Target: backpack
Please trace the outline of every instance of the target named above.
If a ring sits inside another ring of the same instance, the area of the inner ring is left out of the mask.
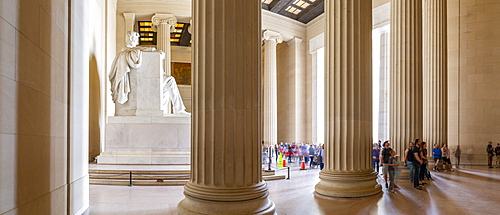
[[[323,163],[323,159],[321,155],[317,155],[316,160],[318,164],[319,164]]]
[[[414,158],[414,154],[412,153],[412,149],[414,148],[410,148],[407,153],[406,155],[407,161],[411,161],[412,162]]]

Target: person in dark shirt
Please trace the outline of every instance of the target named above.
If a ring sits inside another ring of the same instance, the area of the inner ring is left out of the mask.
[[[496,168],[500,168],[500,143],[497,143],[497,146],[495,147],[496,159]]]
[[[388,173],[389,175],[388,168],[388,164],[390,156],[390,151],[392,151],[392,148],[390,148],[390,144],[389,141],[385,141],[383,145],[384,148],[380,156],[380,164],[382,167],[382,171],[385,183],[385,188],[388,188]]]
[[[421,166],[423,162],[421,158],[420,160],[420,147],[421,141],[420,139],[416,139],[415,141],[415,145],[412,150],[412,160],[414,167],[414,179],[413,177],[414,188],[419,189],[417,190],[422,190],[422,186],[420,186],[419,181],[420,176]]]
[[[492,145],[492,141],[489,141],[487,146],[486,150],[488,157],[488,166],[489,168],[493,168],[492,164],[492,160],[494,155],[493,149],[494,150]]]

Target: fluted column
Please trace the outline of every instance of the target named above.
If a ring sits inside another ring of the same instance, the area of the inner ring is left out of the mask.
[[[433,144],[437,143],[441,145],[447,141],[447,1],[439,0],[424,0],[423,11],[423,60],[424,64],[423,71],[423,122],[423,138],[428,144],[431,149]]]
[[[394,150],[403,158],[405,149],[410,141],[412,142],[417,138],[422,139],[423,126],[422,109],[422,31],[422,0],[395,0],[391,2],[391,57],[391,75],[390,98],[390,141]]]
[[[372,79],[371,64],[372,0],[338,0],[336,1],[325,1],[326,24],[325,33],[325,51],[326,57],[325,90],[325,168],[319,173],[320,181],[315,188],[315,196],[326,197],[361,197],[373,195],[382,191],[376,180],[378,176],[371,166],[372,119]]]
[[[264,68],[263,77],[263,114],[263,140],[265,144],[269,146],[277,143],[277,75],[276,52],[276,46],[283,41],[281,34],[280,33],[268,30],[265,30],[262,36],[264,40],[264,63],[263,70]]]
[[[157,49],[163,51],[165,54],[165,58],[163,59],[163,63],[164,75],[167,77],[171,75],[171,50],[170,33],[171,29],[177,22],[177,18],[172,14],[155,14],[152,18],[153,28],[157,33]],[[172,102],[169,98],[164,111],[165,113],[170,114],[172,113]]]
[[[261,2],[245,0],[193,0],[193,55],[192,94],[191,167],[191,178],[184,188],[185,198],[178,205],[178,214],[275,214],[275,204],[269,200],[267,184],[262,180],[261,165],[261,129],[260,124],[261,82]]]
[[[389,140],[389,104],[390,104],[389,100],[390,72],[389,73],[390,65],[390,36],[389,29],[384,27],[380,32],[380,50],[379,79],[379,95],[378,128],[378,135],[377,139],[382,141]]]
[[[164,66],[165,75],[170,76],[171,74],[171,50],[170,33],[171,29],[177,22],[177,18],[172,14],[155,14],[152,18],[152,22],[157,32],[157,49],[165,52],[165,57],[163,66]]]

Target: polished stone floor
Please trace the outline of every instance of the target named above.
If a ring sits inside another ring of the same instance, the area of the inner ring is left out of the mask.
[[[455,215],[484,214],[498,214],[500,210],[500,168],[489,169],[485,166],[467,166],[453,172],[432,172],[435,181],[430,182],[423,190],[415,190],[408,180],[399,180],[395,182],[402,188],[395,193],[391,193],[384,189],[382,193],[374,196],[356,199],[323,199],[314,196],[314,187],[319,181],[318,175],[319,169],[300,171],[299,166],[292,164],[290,179],[284,180],[268,181],[270,195],[268,196],[276,205],[276,210],[278,214],[366,214],[451,214]],[[176,206],[183,198],[183,186],[136,186],[132,187],[120,186],[90,185],[90,207],[85,214],[177,214]],[[149,166],[135,168],[186,169],[190,166]],[[110,169],[131,168],[130,166],[119,167],[115,166],[105,166]],[[277,170],[277,174],[287,175],[286,169]],[[378,181],[382,181],[381,176]]]

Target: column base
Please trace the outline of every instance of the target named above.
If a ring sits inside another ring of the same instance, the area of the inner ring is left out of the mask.
[[[403,165],[405,164],[401,164],[399,165],[401,166],[397,167],[399,172],[399,177],[396,179],[409,180],[410,180],[410,172],[409,167],[405,166]]]
[[[319,197],[330,198],[356,198],[370,196],[375,195],[381,192],[381,187],[377,181],[377,172],[341,172],[327,171],[325,170],[319,173],[320,181],[315,187],[315,195]]]
[[[185,187],[185,198],[177,205],[178,214],[219,214],[223,215],[242,214],[259,214],[272,215],[276,214],[275,209],[275,205],[272,201],[268,199],[267,185],[262,182],[261,186],[242,188],[227,188],[222,187],[218,188],[200,186],[189,182]],[[246,197],[255,197],[256,195],[260,197],[247,200],[241,200]]]

